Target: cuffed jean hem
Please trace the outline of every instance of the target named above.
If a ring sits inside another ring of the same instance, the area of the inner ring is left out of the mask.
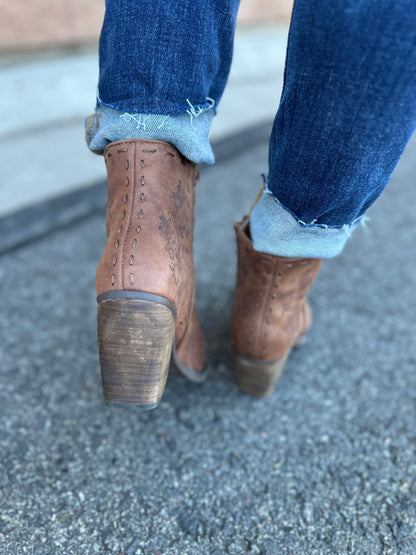
[[[332,258],[340,253],[357,223],[363,222],[368,218],[362,217],[351,224],[340,226],[326,226],[322,224],[306,223],[297,218],[290,210],[283,206],[266,187],[252,210],[250,217],[250,231],[254,249],[263,253],[287,257],[312,258]]]
[[[215,160],[208,137],[214,114],[213,103],[209,109],[196,109],[190,103],[188,112],[182,114],[170,115],[122,112],[107,106],[99,104],[96,109],[95,113],[86,119],[86,141],[91,151],[97,154],[102,154],[107,145],[120,140],[131,139],[152,139],[164,141],[174,145],[185,157],[195,163],[213,164]]]

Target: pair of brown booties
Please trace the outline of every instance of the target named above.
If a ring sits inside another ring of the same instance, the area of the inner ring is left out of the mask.
[[[97,270],[96,283],[98,310],[98,341],[104,396],[106,402],[150,409],[158,405],[164,390],[168,373],[181,374],[194,381],[203,381],[205,377],[205,345],[195,308],[193,248],[193,213],[198,173],[194,164],[185,158],[169,143],[150,140],[127,140],[109,144],[104,153],[108,177],[107,228],[108,241]],[[244,391],[256,396],[266,396],[273,390],[291,349],[312,323],[306,295],[318,272],[322,260],[316,259],[286,258],[254,251],[249,234],[249,220],[247,216],[236,227],[238,250],[238,272],[231,326],[233,354],[233,368],[237,382]]]

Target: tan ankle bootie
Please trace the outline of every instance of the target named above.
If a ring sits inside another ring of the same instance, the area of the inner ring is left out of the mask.
[[[237,382],[243,391],[256,396],[266,396],[271,393],[280,375],[292,347],[311,325],[311,313],[306,298],[307,293],[318,273],[322,260],[309,258],[289,258],[260,253],[254,250],[249,235],[249,218],[246,216],[241,223],[235,225],[237,235],[238,257],[237,279],[231,325],[231,337],[233,349],[233,368]]]
[[[163,393],[172,356],[173,367],[193,381],[202,381],[205,377],[205,346],[194,304],[193,221],[195,190],[198,173],[194,164],[185,158],[169,143],[151,140],[127,140],[109,144],[104,153],[108,177],[107,226],[108,241],[97,270],[96,285],[98,308],[98,339],[104,398],[111,403],[137,405],[144,409],[156,407]]]

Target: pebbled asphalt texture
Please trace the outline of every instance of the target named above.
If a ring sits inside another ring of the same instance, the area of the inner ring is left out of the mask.
[[[202,385],[170,379],[159,409],[145,413],[111,408],[103,405],[96,343],[94,281],[96,266],[105,243],[104,215],[95,215],[0,257],[1,312],[0,317],[1,418],[0,439],[0,554],[13,554],[221,555],[290,554],[416,554],[416,215],[416,143],[413,139],[386,191],[371,209],[367,229],[357,228],[342,255],[325,263],[310,296],[316,320],[304,346],[293,351],[276,391],[267,400],[256,400],[238,391],[230,371],[229,322],[235,273],[235,242],[232,224],[248,209],[260,185],[260,173],[266,168],[267,146],[265,142],[213,167],[203,169],[198,191],[195,246],[198,306],[209,347],[210,379]]]

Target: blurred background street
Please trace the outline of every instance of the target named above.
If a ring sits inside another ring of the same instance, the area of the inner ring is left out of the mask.
[[[304,346],[293,351],[275,394],[265,400],[255,400],[237,390],[230,369],[229,327],[236,261],[233,225],[247,210],[261,185],[260,174],[267,169],[267,140],[281,88],[290,5],[277,2],[274,14],[267,11],[268,2],[254,2],[256,11],[248,10],[246,1],[240,21],[231,76],[212,134],[218,164],[202,168],[197,193],[195,245],[198,309],[208,344],[210,377],[203,386],[171,378],[159,409],[146,413],[107,408],[102,401],[96,337],[95,270],[105,244],[105,176],[103,159],[88,152],[83,139],[83,117],[93,110],[98,71],[95,36],[100,25],[81,27],[78,38],[56,24],[22,44],[3,34],[0,61],[1,115],[0,237],[0,402],[3,420],[0,432],[0,553],[4,554],[231,555],[278,554],[412,554],[416,552],[416,321],[415,317],[416,265],[415,184],[416,142],[413,138],[385,193],[370,210],[368,226],[356,229],[342,256],[326,262],[310,296],[316,320]],[[87,16],[94,22],[102,4]]]

